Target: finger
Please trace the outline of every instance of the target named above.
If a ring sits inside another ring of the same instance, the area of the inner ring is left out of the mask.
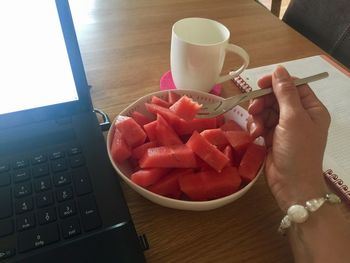
[[[248,119],[247,128],[249,131],[252,137],[256,137],[264,135],[263,134],[265,129],[267,128],[267,129],[275,127],[278,123],[279,119],[279,115],[278,112],[276,112],[271,108],[265,110],[261,113],[256,115],[250,115]]]
[[[261,112],[264,108],[269,107],[276,101],[275,97],[272,93],[271,95],[267,95],[256,99],[251,102],[248,108],[248,112],[251,114],[256,114]],[[260,88],[268,88],[272,86],[272,77],[270,74],[259,79],[257,83]]]
[[[300,98],[299,93],[296,87],[293,82],[293,80],[286,69],[282,66],[278,66],[274,72],[272,76],[273,90],[279,105],[281,115],[284,116],[302,109],[301,101]]]

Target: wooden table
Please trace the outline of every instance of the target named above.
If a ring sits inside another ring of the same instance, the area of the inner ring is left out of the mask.
[[[145,94],[159,90],[159,79],[169,68],[171,27],[174,22],[185,17],[204,17],[217,20],[226,25],[231,30],[231,41],[247,50],[251,59],[250,68],[323,53],[320,49],[283,23],[263,7],[252,0],[83,0],[71,0],[73,15],[76,25],[79,42],[91,90],[94,106],[104,110],[112,118],[129,104]],[[198,212],[182,211],[165,208],[152,203],[139,195],[124,184],[123,189],[138,232],[146,234],[151,248],[145,254],[148,262],[255,262],[293,262],[291,251],[285,238],[280,236],[276,231],[282,215],[270,193],[264,178],[262,176],[253,188],[239,200],[222,208],[206,212]],[[239,63],[235,56],[228,56],[224,66],[225,72]],[[224,86],[224,96],[237,92],[232,83],[228,82]]]

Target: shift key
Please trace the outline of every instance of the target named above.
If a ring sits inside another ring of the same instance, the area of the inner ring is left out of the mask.
[[[13,210],[12,206],[11,189],[9,188],[0,188],[0,219],[5,218],[6,218],[12,215],[12,210]]]
[[[57,224],[52,224],[46,226],[31,230],[26,231],[19,234],[18,237],[18,249],[20,253],[23,252],[44,246],[59,241],[59,235],[58,228]]]

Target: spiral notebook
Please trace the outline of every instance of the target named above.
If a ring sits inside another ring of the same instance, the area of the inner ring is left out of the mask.
[[[233,80],[236,86],[240,88],[242,92],[248,92],[252,90],[258,89],[256,82],[261,77],[265,75],[271,74],[277,65],[282,65],[287,68],[290,74],[300,78],[326,71],[329,73],[329,78],[309,84],[320,100],[324,103],[331,115],[332,120],[330,126],[323,167],[324,171],[324,175],[330,184],[342,197],[346,201],[350,204],[350,109],[350,71],[339,66],[329,58],[325,56],[314,56],[301,59],[255,68],[245,70],[241,75]]]

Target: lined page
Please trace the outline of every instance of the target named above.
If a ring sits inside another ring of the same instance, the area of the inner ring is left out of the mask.
[[[329,78],[315,82],[309,84],[320,100],[324,103],[331,115],[331,125],[329,131],[324,167],[326,169],[330,168],[335,170],[350,188],[350,78],[332,65],[320,56],[316,56],[280,63],[279,64],[285,66],[291,75],[301,78],[326,71],[329,73]],[[254,90],[258,88],[256,83],[259,78],[265,75],[271,74],[278,64],[245,70],[241,76]],[[337,167],[328,167],[333,164]]]

